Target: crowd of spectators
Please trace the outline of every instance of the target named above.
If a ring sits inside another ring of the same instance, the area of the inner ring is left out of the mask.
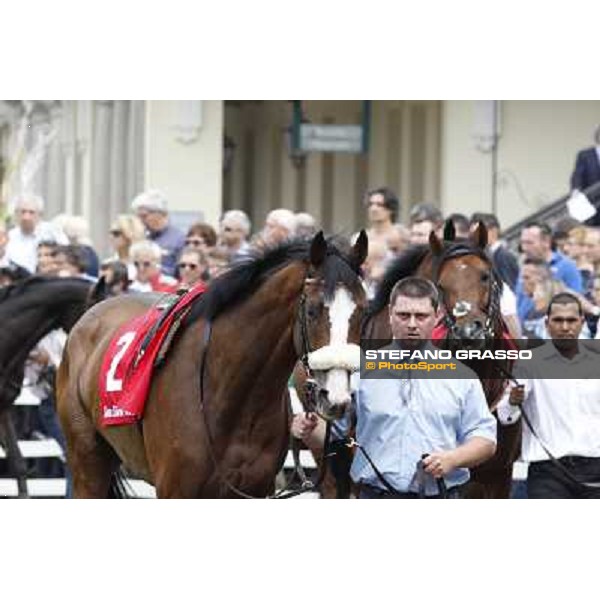
[[[24,194],[14,199],[10,225],[0,220],[0,287],[33,274],[95,279],[104,276],[110,294],[157,292],[174,292],[205,284],[230,267],[248,259],[252,254],[296,237],[308,238],[321,228],[316,217],[279,207],[268,213],[262,226],[253,232],[249,216],[241,210],[228,210],[221,215],[217,228],[206,222],[194,222],[184,232],[171,223],[167,197],[158,190],[147,190],[132,199],[130,212],[116,215],[106,234],[111,251],[101,260],[90,237],[88,223],[82,216],[62,214],[49,221],[43,219],[44,200],[34,194]],[[581,303],[586,318],[580,336],[584,338],[600,337],[600,228],[593,219],[584,224],[567,217],[553,228],[542,222],[530,222],[522,229],[518,253],[513,253],[502,240],[501,224],[496,214],[478,212],[468,215],[457,213],[445,215],[434,202],[415,203],[408,209],[406,222],[400,222],[401,204],[394,191],[387,187],[378,187],[367,192],[364,198],[369,244],[368,256],[362,269],[368,297],[373,298],[389,264],[411,245],[428,243],[431,232],[440,237],[446,218],[452,221],[458,238],[466,238],[478,223],[484,223],[488,232],[488,253],[503,283],[501,310],[513,337],[544,338],[548,336],[545,320],[550,300],[562,291],[574,294]],[[27,372],[30,378],[44,366],[57,366],[64,337],[53,332],[32,352]],[[47,411],[52,393],[45,385],[43,403],[46,410],[34,433],[56,437],[56,422]],[[598,146],[583,157],[579,156],[572,183],[573,189],[583,188],[582,175],[588,173],[583,162],[600,157],[600,128],[596,134]]]

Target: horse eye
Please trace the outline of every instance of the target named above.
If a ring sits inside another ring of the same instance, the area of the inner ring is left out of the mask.
[[[490,279],[490,275],[487,273],[483,273],[481,276],[481,282],[484,283],[488,283]]]
[[[307,307],[307,316],[312,319],[315,319],[319,317],[322,311],[323,304],[319,303],[320,304],[313,304]]]

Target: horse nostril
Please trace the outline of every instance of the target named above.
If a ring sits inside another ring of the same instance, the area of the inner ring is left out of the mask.
[[[483,321],[479,319],[474,319],[473,321],[473,325],[478,329],[483,329],[484,325]]]

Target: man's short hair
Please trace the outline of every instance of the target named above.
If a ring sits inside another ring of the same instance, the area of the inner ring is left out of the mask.
[[[481,221],[485,225],[487,229],[493,228],[500,229],[500,223],[496,215],[492,213],[475,212],[471,215],[470,222],[471,226]]]
[[[165,196],[160,190],[152,189],[144,192],[135,197],[131,205],[132,210],[145,209],[152,212],[159,212],[164,214],[168,214],[168,204]]]
[[[442,213],[438,207],[430,203],[421,203],[414,205],[410,212],[409,219],[411,225],[422,222],[427,221],[434,223],[434,225],[439,226],[443,221]]]
[[[294,235],[296,227],[296,218],[294,212],[288,209],[282,208],[272,210],[268,213],[265,221],[271,219],[275,221],[280,227],[284,228],[288,231],[290,235]]]
[[[391,221],[396,222],[398,218],[398,214],[400,209],[400,201],[394,191],[387,187],[379,187],[369,190],[365,195],[365,203],[368,204],[368,200],[374,195],[378,194],[382,195],[384,202],[384,207],[391,212]]]
[[[582,305],[580,301],[574,294],[567,292],[560,292],[552,297],[548,305],[546,314],[548,318],[551,313],[553,305],[557,304],[562,305],[574,304],[577,306],[579,315],[581,318],[584,314]]]
[[[535,227],[539,228],[542,236],[548,238],[552,238],[552,229],[547,223],[535,221],[531,221],[524,226],[524,229],[529,229]]]
[[[553,236],[556,240],[556,238],[564,237],[568,237],[569,232],[576,227],[581,226],[581,222],[571,217],[566,217],[561,219],[554,225],[553,230]]]
[[[52,252],[53,257],[60,246],[59,245],[56,241],[52,240],[41,240],[37,245],[37,249],[44,248],[48,249]]]
[[[296,214],[296,235],[300,237],[311,237],[315,235],[317,231],[317,227],[316,220],[312,215],[306,212],[300,212]]]
[[[240,229],[246,237],[250,234],[251,228],[251,222],[248,216],[244,211],[236,209],[226,211],[221,218],[221,223],[227,220],[234,220],[238,225]]]
[[[434,309],[437,310],[439,305],[439,293],[437,287],[430,280],[419,277],[411,276],[403,279],[395,284],[390,295],[390,305],[392,308],[395,304],[398,296],[402,296],[419,299],[424,298],[430,298]]]
[[[23,194],[14,198],[12,202],[13,207],[15,212],[21,208],[24,203],[31,204],[38,213],[42,213],[44,210],[44,200],[41,196],[33,194]]]
[[[141,254],[149,254],[156,262],[160,264],[162,256],[162,249],[157,243],[147,239],[141,240],[131,245],[129,252],[130,257],[134,260]]]
[[[67,263],[75,268],[78,272],[83,273],[88,269],[88,262],[82,248],[76,245],[65,245],[63,246],[58,246],[55,251],[55,255],[63,254]]]
[[[447,220],[451,221],[454,225],[457,236],[461,237],[468,236],[469,232],[470,223],[468,218],[464,214],[460,213],[451,213],[447,218]]]
[[[537,267],[541,267],[548,270],[548,266],[545,260],[541,258],[533,257],[526,257],[523,261],[523,266],[528,265],[534,266]]]

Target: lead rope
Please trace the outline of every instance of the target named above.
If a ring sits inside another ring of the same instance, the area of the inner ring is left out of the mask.
[[[361,445],[353,438],[349,438],[347,444],[349,448],[356,447],[363,455],[371,467],[378,479],[393,496],[398,498],[402,498],[406,494],[394,488],[381,472],[362,445]],[[430,455],[423,453],[422,459],[417,462],[417,469],[416,473],[419,484],[418,494],[420,498],[426,498],[425,493],[425,473],[422,461]],[[437,483],[440,498],[447,499],[447,490],[445,482],[442,478],[435,478]]]
[[[587,483],[579,481],[550,451],[541,439],[535,430],[523,406],[520,406],[519,409],[523,420],[533,436],[540,445],[554,466],[558,468],[565,477],[571,482],[581,487],[596,490],[600,488],[600,482],[596,483],[592,482]],[[497,364],[497,367],[504,375],[508,379],[514,383],[517,387],[523,387],[514,376],[501,366]]]

